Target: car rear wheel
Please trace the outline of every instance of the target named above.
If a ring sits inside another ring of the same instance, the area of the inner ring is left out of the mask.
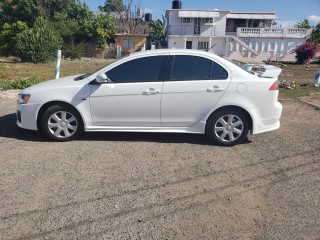
[[[240,111],[236,109],[231,109],[229,110],[223,110],[216,113],[208,120],[206,128],[206,134],[215,144],[223,146],[232,146],[243,142],[247,136],[249,131],[249,127],[247,119],[245,115]]]
[[[83,122],[79,113],[71,107],[59,105],[55,105],[48,108],[43,115],[41,119],[41,129],[44,134],[49,138],[56,141],[68,141],[73,140],[79,137],[83,132]]]

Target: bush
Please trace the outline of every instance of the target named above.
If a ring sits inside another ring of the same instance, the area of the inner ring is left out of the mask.
[[[57,50],[61,44],[61,37],[58,36],[50,26],[49,22],[42,18],[38,18],[31,29],[26,30],[23,32],[17,35],[16,40],[16,46],[18,55],[21,59],[21,61],[25,62],[42,63],[50,61],[54,59],[56,55]]]
[[[15,89],[23,89],[37,84],[42,82],[42,79],[38,76],[30,76],[32,77],[24,78],[19,78],[13,81],[7,81],[9,80],[4,81],[3,88],[4,90]]]
[[[81,59],[85,52],[85,47],[83,43],[77,44],[72,43],[70,44],[64,44],[62,48],[62,53],[64,57],[65,58],[69,58],[73,60],[77,59]]]
[[[317,51],[317,47],[315,44],[309,43],[305,43],[304,45],[297,47],[294,51],[296,54],[297,63],[299,64],[303,64],[307,63],[309,64],[311,60],[315,58]]]
[[[18,22],[10,24],[9,23],[5,23],[0,31],[0,43],[1,41],[0,50],[0,54],[7,56],[12,55],[16,56],[16,36],[20,33],[28,29],[28,27],[26,23],[19,21]]]

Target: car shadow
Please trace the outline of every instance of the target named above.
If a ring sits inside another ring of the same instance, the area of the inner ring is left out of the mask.
[[[212,145],[211,141],[205,136],[201,134],[192,134],[170,133],[135,133],[113,132],[92,132],[90,133],[84,133],[77,141],[104,141],[127,142],[148,142],[171,143],[182,143],[202,145]],[[26,141],[39,142],[51,142],[39,132],[35,131],[27,130],[19,128],[16,124],[16,118],[15,114],[9,114],[0,117],[0,138],[8,138]],[[242,144],[247,144],[253,142],[247,138]]]

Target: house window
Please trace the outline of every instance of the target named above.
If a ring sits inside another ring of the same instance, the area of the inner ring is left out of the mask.
[[[181,22],[187,24],[191,23],[191,18],[183,18],[182,17]]]
[[[135,47],[135,40],[125,39],[123,41],[123,46],[124,50],[128,50],[136,48]]]
[[[198,49],[201,50],[208,50],[209,44],[209,42],[203,41],[202,42],[198,42]]]
[[[200,35],[201,33],[201,29],[200,25],[196,25],[198,26],[194,26],[194,35]]]
[[[205,18],[204,21],[205,24],[212,24],[213,22],[213,18]]]

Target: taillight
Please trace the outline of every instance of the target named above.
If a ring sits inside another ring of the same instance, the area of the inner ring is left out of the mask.
[[[279,86],[278,81],[277,81],[273,83],[269,89],[270,90],[279,90]]]

